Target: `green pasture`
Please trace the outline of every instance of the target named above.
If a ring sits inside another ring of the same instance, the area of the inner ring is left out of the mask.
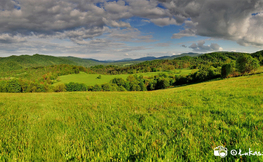
[[[65,83],[74,82],[79,83],[83,83],[89,86],[93,86],[96,84],[100,84],[109,83],[110,81],[111,80],[115,78],[122,78],[126,80],[126,79],[130,74],[109,75],[94,74],[89,74],[82,72],[78,73],[80,74],[73,74],[61,76],[59,78],[60,82]],[[192,70],[190,69],[177,69],[177,70],[169,72],[155,72],[141,73],[137,73],[137,75],[150,76],[158,75],[160,73],[164,73],[168,74],[171,73],[175,75],[186,75],[192,72]],[[97,77],[100,75],[101,75],[101,79],[97,79]]]
[[[263,74],[253,75],[208,82],[170,89],[147,92],[85,92],[51,93],[0,94],[0,161],[103,161],[183,161],[212,161],[263,161],[263,156],[230,156],[230,150],[234,149],[243,153],[248,152],[249,148],[254,151],[260,151],[263,155],[263,117]],[[228,148],[228,156],[224,158],[216,157],[213,149],[218,146],[224,146]]]

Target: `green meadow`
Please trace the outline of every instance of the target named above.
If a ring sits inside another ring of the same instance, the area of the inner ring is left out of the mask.
[[[96,84],[100,84],[109,83],[110,81],[111,80],[115,78],[122,78],[126,80],[126,78],[130,75],[134,75],[132,74],[126,74],[112,75],[93,74],[89,74],[82,72],[78,73],[80,74],[76,74],[64,75],[59,77],[60,82],[65,83],[73,82],[78,83],[83,83],[89,86],[93,86]],[[141,73],[137,73],[137,75],[141,75],[149,77],[150,76],[158,75],[159,73],[163,73],[177,75],[186,75],[190,74],[193,70],[189,69],[176,69],[175,71],[163,72],[155,72]],[[97,77],[100,75],[101,75],[101,79],[97,79]]]
[[[263,131],[263,87],[262,83],[263,74],[252,75],[208,82],[164,90],[145,92],[89,92],[55,93],[7,93],[0,93],[0,161],[201,161],[263,161],[263,156],[235,156],[229,155],[223,159],[214,155],[213,149],[218,146],[226,146],[229,151],[233,149],[237,150],[241,149],[243,153],[248,152],[249,148],[254,151],[260,151],[263,155],[262,135]],[[107,77],[102,74],[102,78]]]

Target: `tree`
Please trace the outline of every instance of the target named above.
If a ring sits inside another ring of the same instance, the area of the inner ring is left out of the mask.
[[[229,63],[228,64],[224,64],[221,69],[221,76],[222,78],[226,78],[234,71],[234,67],[233,64]]]
[[[127,78],[128,83],[129,82],[133,82],[137,80],[136,79],[133,75],[129,75]]]
[[[18,80],[14,79],[12,79],[13,80],[9,80],[7,83],[7,87],[6,85],[7,91],[7,92],[16,93],[22,92],[22,89],[20,84]]]
[[[131,89],[130,87],[131,91],[141,91],[141,87],[139,86],[137,82],[132,82],[131,85]]]
[[[125,86],[125,80],[122,78],[115,78],[110,81],[110,82],[114,84],[117,84],[119,86]]]
[[[93,88],[92,91],[101,91],[102,89],[100,85],[96,84]]]
[[[65,92],[66,91],[66,87],[64,83],[60,83],[56,85],[53,87],[54,92]]]
[[[2,81],[0,81],[0,92],[7,92],[7,88],[6,85],[7,87],[7,82],[4,80]]]
[[[263,56],[261,54],[259,57],[260,64],[263,65]]]
[[[154,68],[152,68],[152,72],[157,72],[157,70],[154,66]]]
[[[112,91],[112,85],[111,87],[110,83],[106,83],[102,85],[103,92],[104,91]]]
[[[126,89],[122,86],[120,86],[119,89],[119,91],[126,91]]]
[[[236,62],[237,69],[238,69],[241,74],[242,72],[242,74],[251,72],[252,70],[256,70],[260,65],[259,66],[259,61],[251,56],[252,55],[242,55],[239,57],[238,58]]]
[[[170,85],[170,80],[167,78],[166,78],[162,80],[162,88],[165,89],[169,87]]]
[[[140,80],[140,83],[139,83],[141,91],[147,91],[147,88],[144,82],[142,81],[144,80]]]
[[[127,91],[130,91],[130,82],[127,81],[124,86]]]

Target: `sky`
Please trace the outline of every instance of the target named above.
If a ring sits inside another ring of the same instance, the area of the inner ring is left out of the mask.
[[[190,52],[197,53],[205,53],[217,51],[227,51],[246,52],[250,53],[262,50],[263,46],[263,0],[0,0],[0,57],[6,57],[12,55],[25,55],[42,54],[56,56],[72,56],[84,58],[91,58],[101,60],[115,60],[153,56],[157,57],[177,55]]]

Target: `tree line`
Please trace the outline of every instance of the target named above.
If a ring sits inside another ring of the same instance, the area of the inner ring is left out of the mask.
[[[179,86],[185,84],[189,84],[201,82],[220,77],[224,78],[245,75],[257,69],[263,61],[262,55],[263,53],[258,54],[252,57],[254,55],[240,54],[232,54],[212,53],[195,58],[189,57],[184,57],[173,60],[160,60],[148,61],[128,67],[104,66],[98,66],[87,68],[81,66],[67,65],[55,65],[47,67],[39,67],[27,69],[24,71],[18,71],[22,73],[19,79],[5,78],[0,81],[0,92],[8,92],[12,93],[27,92],[53,92],[76,91],[150,91],[160,89],[165,89],[171,87]],[[100,85],[88,86],[84,84],[71,82],[67,84],[61,83],[53,85],[55,83],[59,81],[58,76],[70,74],[77,74],[81,71],[88,73],[97,73],[99,74],[113,70],[117,70],[120,69],[127,73],[132,69],[137,71],[130,73],[134,75],[128,76],[126,80],[119,78],[115,78],[108,83]],[[176,68],[175,64],[182,68],[186,67],[198,70],[188,75],[178,75],[162,73],[160,68],[168,67],[172,69]],[[135,74],[146,68],[152,69],[149,71],[160,71],[158,75],[147,77]],[[23,72],[27,72],[24,75]]]

